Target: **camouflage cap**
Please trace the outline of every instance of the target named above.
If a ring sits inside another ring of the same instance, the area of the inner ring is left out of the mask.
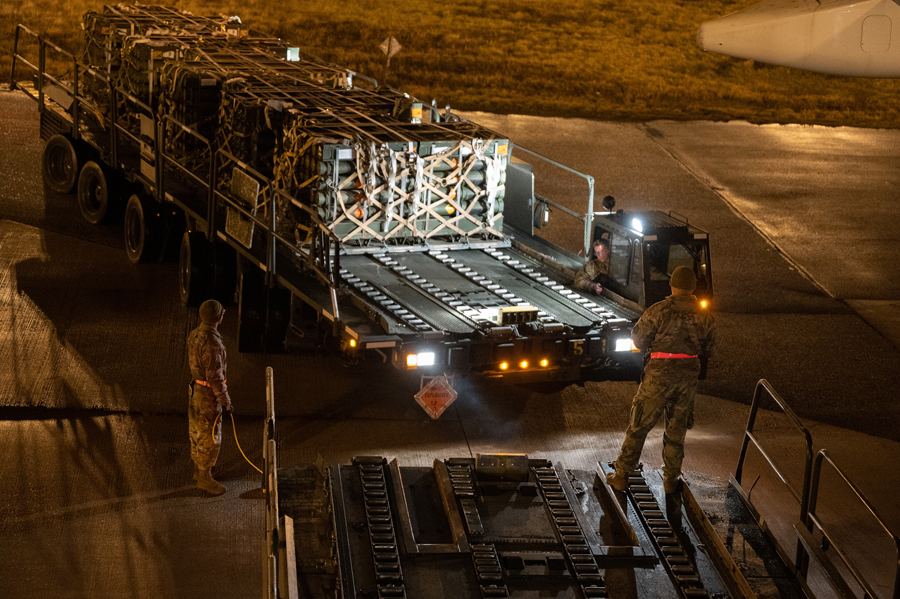
[[[692,291],[696,288],[696,276],[692,269],[685,266],[678,266],[671,276],[669,283],[673,289]]]
[[[221,303],[213,299],[203,301],[199,309],[200,318],[202,323],[207,324],[214,324],[218,322],[224,313],[224,308]]]

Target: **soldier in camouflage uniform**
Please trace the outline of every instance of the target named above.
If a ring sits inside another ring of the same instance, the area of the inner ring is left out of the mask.
[[[692,294],[696,284],[695,274],[690,268],[682,266],[676,269],[670,280],[672,295],[648,308],[633,328],[631,336],[635,346],[649,354],[641,384],[633,402],[630,421],[621,450],[615,463],[615,472],[607,475],[607,481],[615,490],[624,491],[627,487],[627,475],[637,467],[646,436],[664,414],[666,426],[663,441],[663,479],[666,494],[677,492],[680,483],[681,467],[684,456],[684,441],[694,407],[694,398],[699,378],[705,378],[705,365],[714,353],[717,345],[717,334],[713,317]]]
[[[231,415],[232,407],[226,384],[226,374],[227,364],[225,348],[217,328],[224,315],[224,307],[217,300],[207,300],[200,307],[201,324],[189,334],[187,342],[189,365],[192,379],[189,390],[189,433],[191,444],[191,455],[194,462],[194,478],[197,482],[197,487],[214,495],[225,493],[226,488],[212,478],[211,468],[216,464],[221,445],[221,418],[217,419],[220,413]]]
[[[596,280],[602,275],[608,273],[609,267],[609,242],[605,239],[596,239],[592,245],[592,259],[579,269],[575,276],[574,283],[575,288],[584,291],[599,294],[602,290],[602,285]]]

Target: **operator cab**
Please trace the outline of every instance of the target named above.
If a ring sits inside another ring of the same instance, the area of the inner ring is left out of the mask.
[[[708,237],[707,232],[688,224],[687,220],[673,214],[655,211],[627,212],[620,210],[613,212],[614,200],[608,198],[603,204],[610,212],[594,213],[592,240],[603,238],[608,240],[610,245],[609,271],[603,285],[606,290],[640,306],[644,309],[670,295],[669,278],[678,266],[687,266],[693,270],[697,278],[697,285],[694,295],[709,302],[713,294]]]

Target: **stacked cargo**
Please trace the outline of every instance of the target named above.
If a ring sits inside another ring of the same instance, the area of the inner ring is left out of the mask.
[[[244,208],[253,215],[259,207],[266,218],[274,209],[276,232],[300,246],[307,241],[314,223],[322,223],[347,246],[407,244],[434,238],[460,240],[473,236],[500,237],[508,144],[492,132],[469,123],[439,121],[416,100],[394,90],[364,89],[357,82],[371,81],[312,57],[301,59],[299,52],[276,39],[252,33],[234,19],[198,17],[164,7],[120,6],[85,15],[85,59],[93,68],[107,72],[119,90],[119,123],[154,140],[152,120],[163,123],[163,149],[169,157],[203,180],[215,169],[215,188],[234,197],[234,189],[245,190]],[[250,179],[258,181],[259,193],[248,193]],[[244,246],[252,244],[252,236],[245,237]],[[154,171],[147,160],[147,177]]]

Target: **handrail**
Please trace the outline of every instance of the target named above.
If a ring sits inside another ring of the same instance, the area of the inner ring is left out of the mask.
[[[742,477],[744,463],[749,443],[751,440],[773,470],[787,487],[800,504],[800,520],[804,521],[808,510],[813,458],[812,438],[809,431],[781,397],[776,393],[767,380],[760,378],[755,389],[749,416],[742,443],[739,459],[734,475],[735,480],[740,486]],[[755,421],[763,395],[764,390],[770,398],[775,401],[797,430],[801,432],[805,440],[806,446],[806,454],[802,490],[799,494],[775,465],[753,432]],[[798,540],[795,566],[799,567],[803,564],[804,555],[802,545]]]
[[[231,207],[266,231],[267,239],[267,267],[272,277],[276,275],[275,269],[274,240],[279,241],[292,251],[305,254],[308,262],[314,273],[325,283],[332,287],[339,286],[339,258],[340,240],[324,223],[312,209],[305,205],[292,202],[293,198],[285,192],[274,187],[271,180],[220,147],[215,153],[216,158],[221,155],[261,182],[268,184],[273,200],[277,197],[284,198],[300,208],[309,215],[312,222],[317,228],[325,234],[325,238],[332,242],[335,255],[332,265],[332,272],[319,268],[314,264],[316,244],[314,242],[312,251],[307,251],[297,247],[294,241],[286,238],[276,232],[274,224],[265,222],[248,211],[242,206],[217,189],[214,190],[214,197],[221,198],[226,205]],[[327,246],[324,251],[326,260],[328,253]],[[274,215],[274,204],[272,208]]]
[[[266,596],[270,599],[277,599],[279,595],[278,554],[281,541],[280,518],[278,507],[277,465],[276,459],[274,401],[274,372],[272,367],[266,367],[266,398],[267,414],[264,430],[264,445],[263,486],[266,497],[266,543],[264,549],[264,580],[266,584]]]
[[[590,176],[521,146],[515,145],[510,141],[510,155],[513,149],[515,149],[523,151],[546,162],[585,179],[589,187],[588,208],[587,212],[583,215],[571,211],[563,207],[565,211],[570,213],[577,218],[582,218],[584,222],[584,252],[587,254],[591,246],[592,226],[595,185],[594,177]]]
[[[39,103],[38,109],[40,113],[43,109],[43,100],[41,80],[44,69],[43,58],[43,41],[40,35],[23,25],[18,23],[15,32],[14,43],[12,55],[10,82],[10,89],[15,91],[17,79],[15,78],[17,58],[37,74],[39,83],[37,91],[38,95],[37,97],[24,89],[20,90]],[[38,66],[32,63],[19,53],[20,30],[24,32],[36,39],[38,46]]]
[[[885,532],[891,537],[894,543],[896,555],[896,566],[892,599],[900,599],[900,538],[889,529],[877,512],[862,492],[846,475],[827,454],[826,450],[822,449],[816,454],[811,483],[808,510],[801,522],[808,532],[813,533],[813,524],[820,529],[852,575],[868,596],[874,598],[876,595],[866,580],[828,533],[825,527],[816,514],[816,509],[822,466],[824,462],[828,463],[852,491]]]

